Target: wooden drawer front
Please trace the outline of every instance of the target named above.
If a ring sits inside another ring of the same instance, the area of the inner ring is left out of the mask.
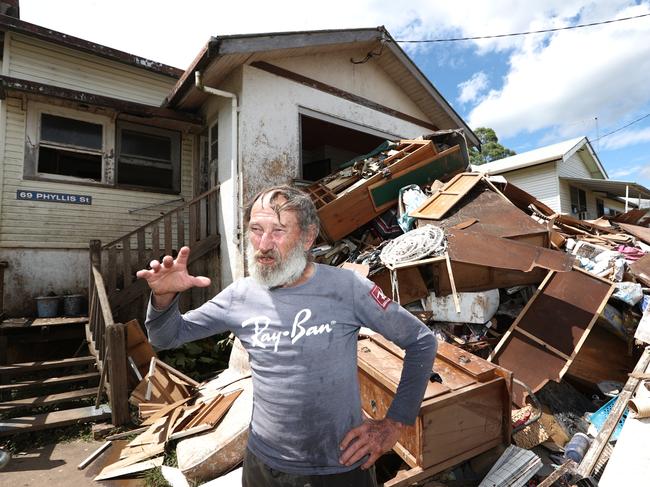
[[[509,411],[510,404],[504,404],[506,383],[504,379],[499,378],[487,383],[475,385],[457,396],[441,401],[432,400],[424,402],[421,413],[423,436],[422,458],[420,466],[427,468],[485,445],[488,450],[496,439],[508,444],[508,438],[504,438],[504,411]]]

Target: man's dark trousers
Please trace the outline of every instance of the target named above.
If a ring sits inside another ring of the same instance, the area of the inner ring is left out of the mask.
[[[244,461],[242,479],[242,487],[377,487],[377,483],[374,466],[368,470],[355,469],[351,471],[339,474],[303,476],[280,472],[267,466],[247,449]]]

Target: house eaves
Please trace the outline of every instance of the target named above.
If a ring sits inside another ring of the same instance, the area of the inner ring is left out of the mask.
[[[418,106],[430,121],[420,125],[437,129],[464,129],[469,144],[479,147],[480,141],[458,114],[397,44],[384,27],[371,28],[273,33],[213,37],[204,47],[167,96],[163,106],[196,112],[208,96],[194,87],[195,71],[201,71],[205,85],[216,87],[235,69],[243,65],[266,66],[273,69],[269,64],[275,58],[312,55],[347,49],[357,49],[374,54],[368,56],[383,69]],[[311,80],[312,84],[318,84],[318,80]],[[334,87],[329,87],[334,91],[341,91]]]
[[[0,14],[0,30],[9,31],[36,38],[72,49],[133,66],[162,75],[177,79],[183,74],[183,70],[105,46],[49,29],[9,16]]]
[[[85,105],[108,108],[114,110],[122,115],[151,119],[164,123],[171,128],[186,129],[194,131],[202,129],[203,119],[199,116],[170,109],[133,102],[81,91],[0,75],[0,100],[4,100],[8,96],[12,94],[30,94],[37,97],[55,98]]]

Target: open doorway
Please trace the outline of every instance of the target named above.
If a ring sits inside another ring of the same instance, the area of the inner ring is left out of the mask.
[[[316,181],[337,170],[345,163],[358,156],[368,153],[380,145],[388,138],[393,139],[397,138],[388,134],[384,135],[377,131],[373,134],[311,116],[301,113],[300,117],[301,137],[302,172],[301,179],[308,181]]]

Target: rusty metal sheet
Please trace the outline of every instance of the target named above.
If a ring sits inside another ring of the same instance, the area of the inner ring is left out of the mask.
[[[648,254],[643,257],[637,261],[630,264],[630,271],[634,277],[640,281],[647,286],[650,286],[650,254]]]
[[[448,212],[443,220],[434,222],[428,220],[424,222],[432,223],[443,228],[449,228],[472,219],[479,220],[472,225],[472,230],[494,236],[509,238],[535,234],[547,234],[547,228],[543,225],[536,222],[525,213],[492,190],[484,183],[480,183]]]
[[[623,223],[618,223],[618,226],[626,232],[634,236],[642,241],[650,246],[650,228],[634,225]]]
[[[477,223],[471,227],[472,231],[466,231],[454,229],[447,230],[449,256],[452,262],[460,262],[490,267],[528,272],[537,267],[560,272],[566,272],[571,270],[574,258],[566,253],[512,240],[473,231]]]
[[[492,353],[489,359],[514,372],[515,378],[524,382],[536,392],[549,380],[560,380],[566,372],[588,335],[614,289],[613,285],[609,282],[578,270],[563,273],[551,273],[540,286],[535,296],[531,299]],[[524,400],[524,390],[517,386],[514,391],[515,404],[522,405]]]

